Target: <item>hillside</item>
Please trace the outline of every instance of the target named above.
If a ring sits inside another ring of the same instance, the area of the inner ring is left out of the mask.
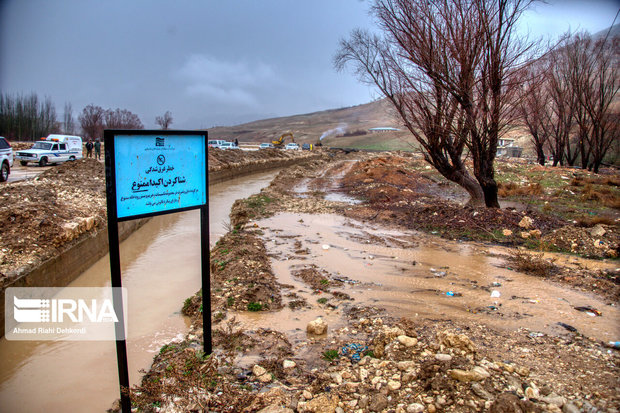
[[[314,144],[322,138],[323,146],[336,147],[352,147],[360,149],[383,150],[411,150],[417,148],[418,144],[393,113],[389,102],[384,99],[365,104],[344,108],[291,116],[265,119],[234,126],[208,128],[210,139],[238,140],[243,143],[253,143],[268,142],[278,137],[285,132],[292,132],[297,143],[310,143]],[[534,155],[529,140],[529,134],[524,129],[516,129],[509,132],[506,136],[517,140],[517,145],[524,147],[524,155]],[[401,131],[372,132],[368,129],[387,127],[399,129]]]
[[[349,146],[354,145],[359,148],[376,149],[404,149],[411,148],[410,144],[413,140],[406,131],[392,132],[370,133],[369,128],[388,127],[402,129],[397,119],[391,115],[389,102],[382,100],[373,102],[356,106],[285,117],[266,119],[229,127],[216,127],[208,130],[210,138],[232,140],[237,139],[241,142],[267,142],[278,137],[285,132],[292,132],[299,143],[315,143],[323,136],[323,144],[330,146]],[[352,133],[356,136],[345,136]]]

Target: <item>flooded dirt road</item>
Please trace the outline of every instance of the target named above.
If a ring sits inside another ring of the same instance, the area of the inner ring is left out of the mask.
[[[52,164],[51,166],[41,167],[36,164],[29,164],[25,166],[22,166],[16,161],[11,169],[9,177],[7,182],[14,182],[33,178],[37,176],[43,172],[57,166]]]
[[[321,315],[334,330],[345,324],[341,310],[348,304],[341,302],[336,308],[316,303],[327,294],[317,294],[299,279],[290,274],[296,270],[313,267],[325,270],[329,279],[345,283],[338,289],[354,298],[353,304],[385,308],[394,316],[443,320],[477,321],[499,329],[514,330],[525,328],[536,334],[560,335],[567,332],[558,322],[572,326],[585,335],[605,342],[616,340],[620,333],[620,310],[595,295],[581,292],[506,268],[503,260],[495,255],[502,252],[498,247],[489,248],[481,245],[452,242],[415,232],[400,232],[367,225],[335,215],[317,215],[294,213],[281,213],[257,223],[264,232],[267,250],[272,258],[272,265],[279,282],[293,286],[291,290],[308,302],[310,307],[292,311],[285,300],[283,311],[271,313],[248,313],[234,314],[248,328],[254,328],[258,323],[287,333],[293,344],[304,346],[306,341],[305,328],[308,322]],[[600,311],[602,315],[578,311],[574,307],[591,307]],[[590,264],[612,267],[611,263]]]
[[[128,291],[128,358],[131,384],[137,384],[141,377],[139,370],[147,369],[159,348],[177,337],[181,338],[187,330],[186,319],[180,313],[183,300],[196,292],[200,287],[199,216],[197,210],[184,213],[168,215],[154,218],[128,238],[121,246],[123,285]],[[115,347],[114,342],[38,342],[8,341],[3,337],[0,341],[0,410],[9,412],[31,412],[44,410],[50,412],[83,411],[104,411],[119,397]],[[257,192],[269,183],[277,171],[254,175],[210,186],[209,192],[211,244],[215,242],[226,230],[230,208],[234,201]],[[109,259],[106,255],[71,284],[70,287],[105,286],[110,284]]]

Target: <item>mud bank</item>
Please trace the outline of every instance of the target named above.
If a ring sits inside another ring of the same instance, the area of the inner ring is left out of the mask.
[[[258,162],[231,168],[214,170],[209,172],[209,184],[214,184],[260,172],[265,172],[274,169],[291,166],[300,162],[298,158],[286,159]],[[317,155],[305,157],[301,161],[306,161],[314,159],[321,155]]]

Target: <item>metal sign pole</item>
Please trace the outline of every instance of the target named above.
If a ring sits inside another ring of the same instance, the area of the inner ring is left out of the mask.
[[[211,323],[210,270],[210,256],[209,233],[209,216],[208,205],[200,207],[201,241],[201,253],[202,297],[203,338],[204,353],[208,355],[212,353],[212,327]],[[207,195],[208,197],[208,188]]]
[[[111,274],[111,279],[112,287],[122,287],[121,274],[119,237],[116,200],[116,195],[114,163],[114,145],[113,140],[105,136],[105,161],[106,183],[108,230],[109,251]],[[125,332],[124,313],[122,296],[119,289],[113,289],[113,304],[118,320],[115,326],[117,362],[118,368],[120,393],[121,407],[122,412],[131,413],[131,404],[129,392],[129,378]]]

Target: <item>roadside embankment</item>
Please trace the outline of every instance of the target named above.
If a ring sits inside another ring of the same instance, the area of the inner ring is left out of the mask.
[[[92,159],[84,159],[55,166],[30,180],[4,184],[0,188],[2,195],[0,199],[0,317],[0,333],[4,332],[4,291],[9,287],[35,286],[40,287],[65,286],[76,278],[86,269],[107,253],[108,247],[104,168],[103,164]],[[256,152],[209,150],[209,183],[221,182],[237,177],[281,167],[319,157],[318,153],[272,150]],[[130,221],[121,225],[120,230],[121,241],[142,225],[143,221]]]

